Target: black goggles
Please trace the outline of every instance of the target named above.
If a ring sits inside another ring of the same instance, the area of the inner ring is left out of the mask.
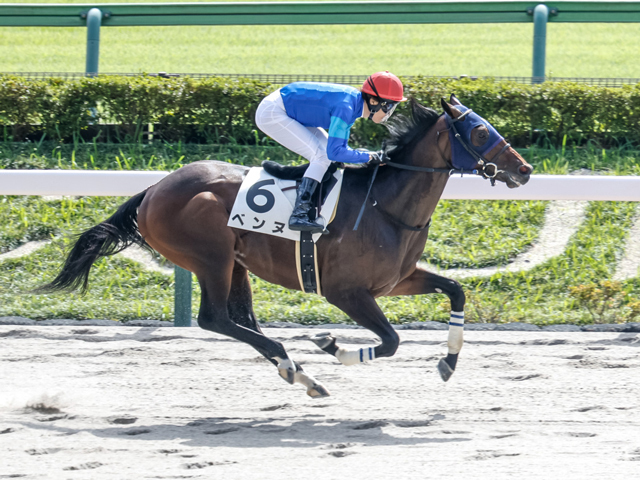
[[[381,99],[380,104],[379,102],[380,108],[384,113],[388,113],[393,111],[397,105],[399,103],[389,100]]]

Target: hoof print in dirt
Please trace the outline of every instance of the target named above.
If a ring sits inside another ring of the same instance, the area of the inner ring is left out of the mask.
[[[120,435],[135,436],[149,433],[152,431],[149,429],[139,428],[141,429],[133,429],[124,431],[120,433]]]
[[[353,430],[365,430],[369,429],[380,428],[389,425],[389,422],[388,422],[380,420],[376,421],[373,421],[360,424],[352,427]]]
[[[415,428],[431,426],[431,420],[417,420],[413,421],[401,421],[395,422],[396,427],[407,428]]]
[[[57,448],[35,448],[26,450],[25,449],[25,453],[32,456],[41,455],[53,454],[58,452],[63,449]]]
[[[329,452],[328,455],[335,457],[340,458],[355,454],[356,452],[342,450],[338,450],[338,451]]]
[[[515,381],[523,381],[535,378],[542,377],[542,375],[540,374],[529,374],[527,375],[523,375],[511,377],[502,377],[506,380]]]
[[[291,407],[291,405],[287,403],[283,404],[260,408],[261,411],[273,411],[281,409],[285,409]]]
[[[99,462],[89,462],[87,463],[77,466],[66,467],[62,470],[69,471],[86,470],[99,468],[99,467],[103,466],[103,464]]]
[[[230,433],[240,430],[240,427],[226,427],[228,428],[223,428],[205,431],[204,434],[209,435],[219,435],[223,434]]]
[[[112,424],[123,425],[133,424],[134,423],[138,420],[137,417],[129,416],[113,416],[115,417],[111,417],[107,418],[107,421]]]
[[[36,419],[37,421],[42,422],[51,422],[59,420],[68,419],[72,419],[75,417],[70,417],[65,414],[61,414],[63,415],[56,415],[44,417],[40,417]]]
[[[204,461],[205,462],[200,462],[185,464],[182,465],[183,468],[188,469],[200,469],[212,466],[217,466],[228,465],[237,463],[238,462],[234,462],[224,461],[220,462]]]

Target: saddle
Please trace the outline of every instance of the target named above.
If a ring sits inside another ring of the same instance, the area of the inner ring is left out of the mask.
[[[284,166],[276,162],[268,160],[264,160],[261,165],[267,173],[277,178],[285,180],[292,180],[301,181],[310,163],[296,166]],[[324,183],[330,179],[338,168],[343,166],[343,164],[338,162],[332,162],[324,176],[321,183]]]
[[[296,181],[296,187],[298,187],[310,163],[297,166],[284,166],[274,161],[264,160],[261,165],[267,173],[279,179],[286,180],[292,180]],[[338,162],[332,162],[315,192],[313,200],[314,209],[310,212],[310,216],[313,215],[313,221],[317,216],[317,212],[337,182],[333,174],[337,171],[337,169],[345,165]]]

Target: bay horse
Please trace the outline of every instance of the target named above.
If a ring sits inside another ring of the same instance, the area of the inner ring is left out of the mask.
[[[476,114],[476,124],[467,110],[452,94],[449,103],[442,99],[443,115],[412,101],[412,118],[399,117],[391,127],[387,163],[378,167],[345,168],[340,201],[328,235],[323,235],[316,244],[322,295],[359,325],[379,336],[380,344],[353,350],[339,347],[332,334],[323,333],[309,339],[347,366],[395,355],[400,338],[375,301],[377,297],[442,293],[449,297],[452,311],[449,328],[448,355],[439,361],[438,370],[446,382],[455,369],[462,343],[465,295],[458,282],[427,271],[417,266],[427,240],[430,220],[451,173],[463,171],[452,157],[461,140],[475,173],[513,188],[527,183],[533,168],[501,137],[489,147],[494,128]],[[290,358],[282,344],[264,335],[253,310],[249,271],[266,281],[300,291],[293,241],[226,226],[234,201],[249,168],[216,161],[198,161],[178,169],[156,184],[129,199],[111,217],[81,234],[69,253],[62,269],[54,280],[39,288],[39,292],[80,289],[86,293],[90,268],[98,258],[116,253],[133,244],[154,249],[175,264],[195,274],[202,291],[197,323],[201,328],[231,337],[250,345],[276,366],[280,375],[291,384],[302,383],[311,397],[328,396],[328,390]],[[357,230],[353,228],[361,205],[369,191],[372,195]],[[466,142],[460,133],[465,121],[468,129]],[[479,155],[483,146],[490,149]],[[371,179],[374,168],[378,178]]]

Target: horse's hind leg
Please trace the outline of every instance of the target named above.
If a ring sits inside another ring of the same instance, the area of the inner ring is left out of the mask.
[[[368,362],[376,358],[393,356],[399,344],[399,337],[384,315],[369,291],[363,290],[343,291],[333,295],[327,293],[327,300],[339,308],[360,325],[370,330],[380,337],[382,343],[376,346],[366,347],[355,350],[349,350],[337,346],[336,340],[330,333],[321,333],[311,338],[322,350],[335,356],[343,365],[351,365]]]
[[[313,397],[321,397],[330,395],[327,389],[305,372],[300,365],[290,360],[282,344],[267,337],[261,331],[252,307],[251,289],[247,269],[234,262],[230,276],[229,281],[225,283],[224,278],[215,278],[212,274],[205,279],[199,278],[202,291],[202,300],[198,319],[199,325],[203,328],[232,337],[249,344],[277,367],[280,375],[290,383],[302,383],[307,389],[307,394]],[[226,298],[222,297],[226,291]]]
[[[233,321],[237,324],[255,331],[259,333],[263,333],[253,310],[252,303],[252,293],[247,270],[236,262],[233,269],[231,286],[227,304],[229,315]]]

